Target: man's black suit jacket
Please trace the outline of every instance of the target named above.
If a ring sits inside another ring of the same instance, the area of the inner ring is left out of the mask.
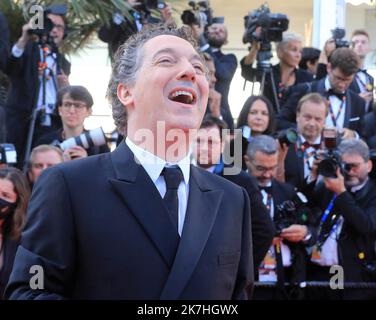
[[[292,89],[289,97],[281,108],[281,110],[277,117],[277,125],[278,129],[283,129],[292,127],[296,127],[296,109],[299,101],[305,94],[318,92],[325,97],[325,79],[321,80],[297,85]],[[365,101],[355,93],[348,89],[346,92],[346,104],[345,113],[344,128],[348,128],[357,131],[360,135],[362,132],[362,121],[365,111]]]
[[[239,174],[233,175],[224,175],[222,171],[219,175],[239,186],[243,187],[246,190],[250,200],[252,228],[253,254],[254,270],[257,269],[264,258],[271,245],[276,232],[273,222],[267,209],[263,202],[261,193],[257,185],[257,180],[242,170],[241,170]]]
[[[77,160],[47,169],[38,180],[34,188],[28,211],[28,218],[17,253],[6,296],[13,299],[58,299],[62,298],[89,299],[247,299],[246,288],[253,284],[252,238],[248,196],[243,189],[217,176],[191,165],[188,205],[181,238],[171,222],[158,190],[142,166],[136,163],[133,154],[123,141],[114,152]],[[29,270],[32,265],[42,265],[44,272],[44,290],[31,290],[29,286],[30,275]]]
[[[359,258],[359,252],[364,251],[366,260],[370,262],[376,259],[375,252],[376,216],[376,185],[370,178],[365,186],[358,192],[354,195],[346,191],[335,198],[332,214],[336,212],[343,216],[344,220],[338,242],[338,252],[339,264],[343,266],[345,281],[370,281],[370,277],[364,271],[362,266],[364,261]],[[320,206],[323,212],[327,207],[334,194],[326,189],[324,185],[319,185],[315,191],[313,200]],[[318,226],[321,217],[317,217],[316,225]],[[351,294],[351,290],[347,293]]]

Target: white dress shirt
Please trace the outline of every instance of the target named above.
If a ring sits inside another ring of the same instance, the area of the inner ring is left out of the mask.
[[[339,128],[343,128],[344,126],[345,117],[346,109],[346,101],[341,101],[337,96],[333,95],[329,96],[329,101],[333,111],[334,115],[334,117],[337,117],[339,111],[342,104],[343,102],[343,105],[341,113],[336,121],[336,127]],[[325,123],[326,126],[335,126],[330,115],[330,113],[328,113]],[[328,77],[325,80],[325,88],[327,92],[331,87]]]
[[[125,141],[128,146],[135,156],[135,161],[143,166],[143,167],[154,184],[162,198],[165,196],[166,190],[166,185],[165,180],[161,173],[164,167],[169,167],[175,165],[179,166],[183,174],[183,181],[179,184],[178,191],[179,206],[178,213],[178,234],[181,236],[185,219],[188,201],[189,191],[190,165],[190,153],[185,157],[176,163],[169,163],[146,150],[135,144],[127,137]]]

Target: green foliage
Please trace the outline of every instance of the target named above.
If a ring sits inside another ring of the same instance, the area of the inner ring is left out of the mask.
[[[64,46],[63,51],[67,53],[73,53],[83,48],[93,40],[99,27],[110,22],[114,11],[119,11],[128,18],[133,19],[129,12],[130,7],[125,0],[0,0],[0,11],[4,13],[8,20],[10,31],[10,40],[12,44],[17,41],[21,34],[22,25],[26,23],[33,15],[30,11],[31,5],[40,5],[44,7],[54,4],[66,4],[68,8],[68,12],[66,18],[67,24],[69,31],[68,35],[64,42]],[[186,1],[179,0],[169,0],[168,3],[172,4]]]

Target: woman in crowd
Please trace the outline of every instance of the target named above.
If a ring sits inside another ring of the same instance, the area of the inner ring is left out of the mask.
[[[246,166],[244,160],[244,156],[247,150],[248,144],[250,140],[254,137],[258,135],[273,135],[275,131],[275,117],[273,107],[271,102],[266,97],[262,96],[250,96],[244,104],[237,121],[237,128],[242,130],[242,168],[246,170]]]
[[[12,269],[14,259],[24,223],[30,194],[30,189],[26,178],[17,168],[0,168],[0,298],[1,300]]]
[[[274,79],[274,85],[269,74],[266,75],[265,80],[264,92],[261,93],[268,98],[272,102],[275,112],[278,112],[288,96],[289,88],[299,83],[309,82],[313,81],[313,75],[306,70],[298,69],[298,66],[302,57],[302,41],[299,36],[289,33],[284,33],[283,36],[282,41],[278,43],[276,49],[279,63],[271,67],[271,73]],[[259,48],[259,42],[253,41],[249,54],[241,60],[242,76],[249,81],[256,81],[260,82],[262,78],[262,70],[259,68],[253,68],[253,63],[256,59]],[[276,94],[277,102],[275,96]]]

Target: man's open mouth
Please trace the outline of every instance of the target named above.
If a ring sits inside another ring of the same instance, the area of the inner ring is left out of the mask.
[[[178,89],[180,90],[175,90],[169,94],[168,98],[173,101],[176,102],[192,105],[195,104],[196,100],[196,95],[194,92],[186,90]]]

